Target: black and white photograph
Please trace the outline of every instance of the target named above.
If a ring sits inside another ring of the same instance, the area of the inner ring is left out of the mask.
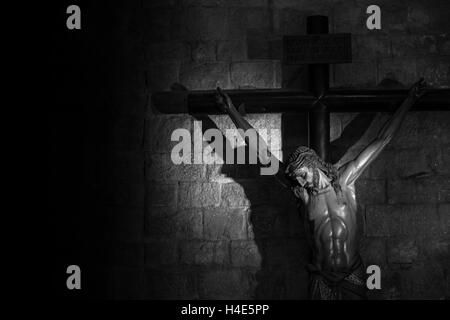
[[[51,221],[51,259],[46,261],[52,276],[48,284],[53,297],[65,300],[135,300],[177,302],[165,305],[176,317],[223,318],[230,316],[262,318],[277,314],[277,303],[300,301],[320,309],[321,300],[444,300],[450,299],[450,4],[448,0],[151,0],[107,1],[76,0],[53,3],[51,46],[48,50],[48,75],[52,81],[52,106],[47,106],[47,216]]]

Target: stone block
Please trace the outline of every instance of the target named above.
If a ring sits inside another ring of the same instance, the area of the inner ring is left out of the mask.
[[[442,55],[449,55],[450,53],[450,35],[446,34],[442,34],[438,36],[437,41],[438,52]]]
[[[418,205],[408,206],[404,207],[404,224],[405,234],[412,235],[419,237],[434,237],[439,235],[444,234],[445,230],[443,229],[442,220],[437,211],[435,205],[431,204],[427,205]]]
[[[181,5],[186,7],[193,6],[216,7],[263,7],[267,5],[267,0],[182,0]]]
[[[192,117],[184,115],[169,115],[171,116],[162,115],[160,116],[151,117],[146,120],[146,133],[145,139],[146,145],[146,149],[155,153],[171,152],[174,146],[185,140],[180,139],[172,142],[172,135],[175,130],[180,129],[184,129],[188,131],[192,134],[193,126],[192,121],[193,121]],[[190,142],[191,148],[191,153],[193,152],[192,137]]]
[[[180,261],[182,264],[195,265],[210,265],[215,264],[219,265],[224,266],[229,264],[230,258],[229,243],[226,241],[200,241],[192,241],[184,242],[180,244]]]
[[[431,20],[431,16],[429,10],[430,6],[423,3],[416,2],[411,4],[407,8],[406,31],[413,33],[415,32],[419,32],[423,30],[429,30]]]
[[[169,154],[156,154],[146,153],[146,167],[145,176],[147,180],[162,182],[175,181],[198,181],[203,179],[204,175],[204,164],[181,164],[177,165],[173,163]]]
[[[286,9],[301,9],[307,11],[311,14],[322,14],[326,15],[331,16],[327,10],[331,10],[333,6],[333,1],[329,0],[325,0],[313,2],[304,0],[274,0],[273,5],[275,8]]]
[[[416,264],[408,269],[402,270],[401,275],[401,299],[429,299],[436,300],[445,299],[446,295],[446,287],[447,285],[445,280],[445,273],[443,265],[437,261],[432,260],[421,264]]]
[[[243,240],[247,239],[247,214],[246,210],[239,209],[219,208],[209,208],[204,211],[203,223],[204,229],[204,238],[210,240]]]
[[[172,21],[171,35],[173,39],[192,40],[219,40],[224,38],[224,36],[228,34],[228,29],[229,25],[227,19],[227,15],[228,13],[226,8],[198,7],[189,7],[187,8],[179,8],[174,13],[174,18]]]
[[[145,233],[146,237],[153,238],[184,239],[201,239],[203,231],[202,222],[202,218],[203,212],[198,209],[179,210],[174,212],[173,209],[161,207],[159,208],[149,207],[145,219]]]
[[[443,34],[447,32],[448,28],[448,15],[445,13],[450,12],[450,7],[449,3],[445,1],[438,0],[432,2],[432,4],[421,3],[421,10],[426,13],[429,19],[427,22],[426,29],[430,34],[434,33],[435,34]],[[418,26],[423,27],[420,23]]]
[[[353,1],[339,1],[335,2],[333,6],[334,10],[333,20],[331,21],[333,28],[330,28],[336,33],[342,33],[363,34],[367,33],[366,22],[367,16],[365,12],[367,7],[360,3],[356,3]]]
[[[167,41],[163,42],[152,42],[146,45],[145,48],[148,60],[155,62],[163,62],[178,61],[182,62],[188,60],[190,57],[190,48],[186,42],[182,41]]]
[[[385,58],[379,60],[378,69],[378,77],[377,82],[379,82],[385,78],[394,79],[398,81],[407,87],[411,86],[414,83],[418,80],[417,65],[417,59],[413,58]]]
[[[282,59],[281,56],[281,52],[280,48],[276,46],[276,42],[278,40],[272,41],[271,40],[270,46],[271,44],[270,51],[271,59],[279,59],[274,61],[274,67],[274,88],[279,89],[283,88],[283,64],[280,60]]]
[[[200,299],[213,299],[217,300],[228,299],[251,299],[253,288],[256,284],[253,277],[243,270],[239,269],[232,269],[218,270],[210,269],[199,275]]]
[[[393,180],[388,181],[387,187],[388,201],[390,204],[405,203],[433,203],[450,201],[450,190],[447,186],[449,185],[449,178],[444,176],[430,176],[428,177],[411,179]]]
[[[411,147],[422,147],[437,146],[443,144],[448,143],[450,139],[450,130],[447,125],[450,120],[450,114],[439,112],[413,112],[408,113],[398,132],[391,142],[389,147],[401,149]]]
[[[241,89],[250,88],[273,88],[275,85],[275,68],[276,66],[273,61],[253,61],[249,62],[235,62],[231,64],[231,80],[233,88]]]
[[[333,74],[332,83],[334,87],[374,87],[377,82],[377,66],[376,62],[372,60],[368,61],[360,60],[355,60],[350,64],[339,64],[333,65]]]
[[[246,41],[247,31],[245,10],[241,10],[244,8],[234,7],[229,7],[227,10],[227,24],[228,22],[226,33],[223,34],[221,40],[239,40]]]
[[[253,35],[257,34],[260,35],[266,35],[272,32],[272,12],[267,8],[242,8],[239,13],[243,15],[243,20],[245,28],[243,31],[247,31],[249,33]]]
[[[438,156],[437,159],[436,169],[437,173],[442,174],[446,174],[450,173],[450,166],[448,165],[450,162],[450,145],[448,144],[442,146]]]
[[[179,78],[180,83],[190,90],[214,90],[218,86],[224,89],[231,89],[229,71],[229,64],[224,62],[211,62],[209,63],[198,63],[184,64],[181,68]]]
[[[393,57],[420,57],[425,55],[430,56],[437,55],[439,52],[438,41],[439,37],[435,35],[406,35],[402,34],[400,35],[394,35],[390,36],[391,48],[391,53]]]
[[[222,185],[221,198],[221,206],[226,207],[232,208],[247,207],[251,205],[250,199],[248,197],[246,193],[246,188],[242,184],[236,183],[228,183]],[[253,185],[248,185],[251,187],[257,191],[257,186]]]
[[[438,211],[442,233],[442,234],[446,234],[450,233],[450,204],[446,203],[438,205]]]
[[[450,88],[450,64],[449,60],[447,55],[447,57],[441,57],[437,58],[429,57],[418,59],[416,64],[417,66],[417,75],[425,78],[429,86],[435,88]]]
[[[247,39],[247,47],[248,59],[252,60],[259,59],[271,59],[270,52],[270,42],[263,36],[249,36]]]
[[[263,7],[267,6],[267,0],[227,0],[226,2],[228,6],[233,7],[242,7],[240,6],[249,7]]]
[[[276,34],[281,36],[290,35],[300,35],[305,34],[306,30],[306,12],[303,10],[298,10],[290,8],[284,8],[286,9],[281,9],[274,12],[274,25]]]
[[[366,220],[367,226],[366,228],[367,236],[390,236],[393,230],[395,233],[393,222],[399,223],[399,219],[398,215],[393,215],[394,208],[384,205],[369,205],[366,209]]]
[[[424,260],[445,261],[449,259],[450,245],[450,240],[445,238],[429,238],[425,240],[419,242],[420,248],[420,253],[423,257]]]
[[[352,59],[364,61],[365,60],[375,60],[381,58],[386,58],[391,57],[391,43],[390,39],[387,35],[376,33],[377,34],[356,35],[352,35]]]
[[[342,128],[341,123],[341,119],[339,115],[340,114],[332,113],[330,115],[330,142],[331,142],[339,138],[340,137]]]
[[[220,186],[218,183],[210,182],[182,182],[179,184],[178,195],[178,206],[181,208],[194,208],[203,207],[218,206],[220,199]]]
[[[419,257],[419,248],[416,243],[416,241],[412,238],[408,238],[404,239],[399,239],[389,240],[387,243],[387,260],[389,264],[413,264]]]
[[[233,266],[238,267],[260,267],[262,258],[258,247],[256,243],[252,241],[231,241],[231,262]]]
[[[430,147],[431,148],[412,148],[397,150],[399,149],[390,149],[384,150],[375,161],[371,164],[370,173],[371,177],[376,178],[386,178],[390,179],[403,178],[407,178],[422,175],[429,175],[443,167],[440,151],[441,150]]]
[[[385,183],[386,183],[384,179],[358,179],[355,184],[356,196],[357,201],[362,204],[381,204],[386,202],[386,196]]]
[[[224,40],[222,41],[218,41],[217,46],[217,61],[241,61],[247,59],[247,46],[244,40]]]
[[[216,41],[192,41],[191,43],[190,41],[191,54],[192,60],[197,63],[210,62],[212,62],[216,60]]]
[[[361,249],[361,255],[366,266],[374,264],[380,266],[381,268],[387,264],[386,255],[386,246],[384,238],[365,238],[364,241],[363,246]]]
[[[372,205],[366,207],[366,217],[367,235],[376,237],[379,236],[418,236],[422,237],[433,236],[441,233],[440,219],[436,211],[436,205],[400,205],[395,206],[387,205]]]

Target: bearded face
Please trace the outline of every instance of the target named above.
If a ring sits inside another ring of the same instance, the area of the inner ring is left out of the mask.
[[[323,174],[331,183],[337,194],[341,190],[338,182],[336,169],[330,164],[325,162],[311,149],[307,147],[301,146],[291,154],[288,160],[285,173],[290,180],[293,181],[295,186],[294,191],[295,194],[302,193],[305,189],[310,194],[316,194],[320,189],[319,185],[320,175]],[[297,193],[295,190],[298,188]]]
[[[300,186],[304,188],[307,187],[311,187],[313,186],[314,178],[314,170],[311,168],[305,166],[298,169],[293,172],[292,177],[293,179],[297,181]]]
[[[302,191],[299,189],[305,189],[309,194],[313,194],[318,190],[319,178],[319,173],[317,168],[314,168],[303,166],[289,173],[289,177],[296,182],[298,190],[294,192],[298,198],[297,192],[298,194]]]

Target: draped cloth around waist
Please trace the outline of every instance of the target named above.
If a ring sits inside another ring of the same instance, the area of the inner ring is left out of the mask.
[[[345,271],[338,271],[322,270],[311,264],[308,264],[307,268],[310,273],[310,285],[309,283],[310,298],[313,300],[354,300],[367,299],[366,274],[364,266],[361,257],[358,257],[354,263]]]

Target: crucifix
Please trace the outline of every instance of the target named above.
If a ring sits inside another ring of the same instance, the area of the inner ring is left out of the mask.
[[[239,129],[247,130],[252,128],[232,103],[245,103],[247,113],[266,113],[273,112],[282,113],[309,112],[309,146],[300,146],[291,154],[286,163],[282,163],[276,177],[285,186],[290,189],[298,200],[305,223],[307,235],[314,256],[308,267],[310,274],[310,299],[366,299],[366,290],[365,271],[359,254],[356,218],[357,210],[355,192],[355,182],[361,174],[393,138],[398,130],[407,112],[412,109],[427,111],[435,110],[450,111],[450,89],[429,89],[425,91],[425,83],[421,79],[409,90],[347,90],[329,89],[329,63],[351,62],[350,34],[328,35],[328,19],[324,16],[312,16],[307,19],[307,37],[284,37],[284,63],[308,63],[309,79],[309,92],[289,90],[246,90],[181,92],[159,92],[152,96],[153,103],[160,112],[169,113],[214,114],[219,112],[228,114]],[[329,162],[329,154],[330,112],[378,112],[395,111],[376,137],[357,157],[343,165],[338,167]],[[268,163],[267,159],[261,159],[261,163]]]

